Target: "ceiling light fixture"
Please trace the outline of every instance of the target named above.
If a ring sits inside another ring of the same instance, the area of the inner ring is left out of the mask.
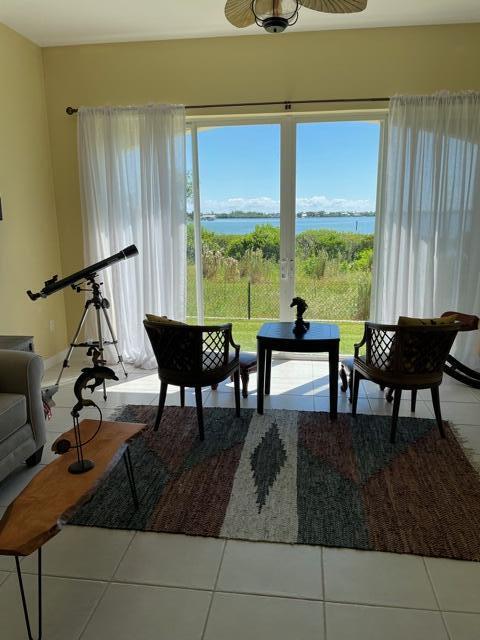
[[[281,33],[288,27],[294,25],[298,19],[300,6],[326,13],[351,13],[363,11],[366,7],[368,0],[227,0],[225,7],[225,14],[229,22],[236,27],[243,28],[256,24],[270,33]]]

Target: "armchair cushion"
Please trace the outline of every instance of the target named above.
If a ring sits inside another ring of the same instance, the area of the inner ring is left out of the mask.
[[[168,325],[185,325],[185,323],[171,319],[166,316],[159,316],[154,314],[150,314],[146,313],[146,319],[150,322],[154,322],[159,324]]]
[[[16,430],[26,424],[27,420],[27,413],[26,396],[12,393],[0,393],[0,443],[11,435]]]
[[[433,318],[417,318],[400,316],[398,320],[398,326],[428,326],[449,325],[455,323],[457,319],[457,315],[449,315],[449,316]]]

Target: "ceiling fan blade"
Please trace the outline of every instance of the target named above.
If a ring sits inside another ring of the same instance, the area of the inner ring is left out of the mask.
[[[299,0],[299,4],[307,8],[326,13],[353,13],[362,11],[366,8],[368,0]]]
[[[251,0],[227,0],[225,7],[225,15],[228,21],[234,26],[240,28],[247,27],[255,23],[255,17],[251,9]]]

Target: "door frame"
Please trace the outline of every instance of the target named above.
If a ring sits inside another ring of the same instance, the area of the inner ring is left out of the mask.
[[[200,196],[201,188],[199,177],[198,146],[198,128],[250,125],[273,124],[280,125],[280,280],[279,284],[280,300],[280,321],[290,321],[293,317],[293,312],[290,308],[290,301],[294,297],[295,285],[296,189],[296,161],[297,157],[296,134],[298,124],[311,123],[353,121],[373,121],[379,123],[380,127],[377,180],[377,190],[374,237],[374,261],[372,277],[372,300],[375,295],[375,255],[378,249],[377,232],[384,200],[384,189],[386,164],[388,109],[372,110],[327,111],[317,112],[278,114],[227,115],[187,116],[187,126],[192,136],[192,183],[193,189],[197,311],[199,322],[203,323],[204,315],[202,251],[197,250],[201,240]]]

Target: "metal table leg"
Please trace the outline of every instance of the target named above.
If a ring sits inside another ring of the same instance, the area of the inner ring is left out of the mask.
[[[32,635],[30,621],[26,599],[23,582],[20,564],[19,557],[15,555],[15,561],[21,596],[27,632],[29,640],[34,640]],[[39,547],[37,552],[38,556],[38,633],[37,640],[41,640],[42,636],[42,564],[41,547]]]

